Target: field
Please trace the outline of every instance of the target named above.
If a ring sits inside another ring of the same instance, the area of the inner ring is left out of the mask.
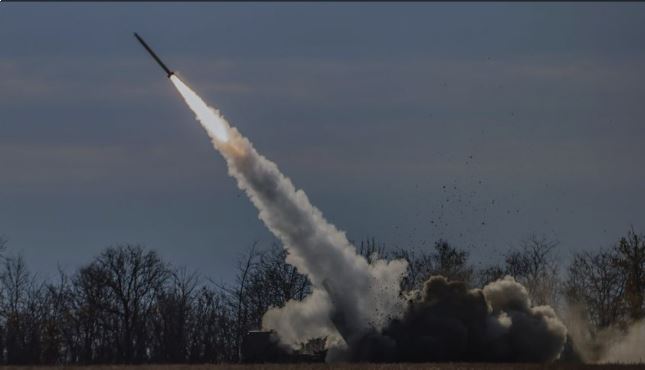
[[[16,366],[2,367],[7,370],[61,370],[65,369],[110,370],[153,370],[157,369],[164,370],[284,370],[322,370],[331,369],[354,370],[419,370],[423,369],[448,370],[477,370],[481,369],[508,370],[569,369],[592,369],[597,370],[622,369],[626,370],[631,369],[645,370],[645,364],[641,365],[597,365],[563,364],[542,365],[538,364],[476,364],[442,363],[427,363],[425,364],[338,364],[334,365],[318,364],[267,364],[245,365],[222,364],[218,365],[122,365],[100,366],[74,366],[70,367],[60,366],[51,367],[47,366]]]

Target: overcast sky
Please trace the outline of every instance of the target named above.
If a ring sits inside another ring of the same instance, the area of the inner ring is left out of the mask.
[[[138,31],[168,64],[212,105],[217,107],[322,210],[328,219],[355,240],[371,237],[390,246],[425,248],[441,237],[469,250],[475,260],[491,261],[532,232],[560,241],[559,254],[565,261],[573,252],[611,245],[632,226],[645,233],[645,4],[433,3],[322,4],[118,3],[19,4],[2,2],[0,11],[0,233],[9,239],[9,253],[23,253],[33,272],[52,277],[59,265],[70,271],[90,260],[108,245],[137,242],[158,250],[165,259],[219,279],[229,279],[237,258],[255,241],[267,246],[274,240],[258,219],[256,211],[227,174],[224,162],[163,73],[131,35]]]

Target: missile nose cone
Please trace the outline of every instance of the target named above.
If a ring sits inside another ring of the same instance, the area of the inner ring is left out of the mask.
[[[161,60],[157,55],[141,37],[135,32],[134,31],[134,35],[141,44],[146,50],[155,60],[166,73],[168,78],[169,78],[175,73],[169,69]]]

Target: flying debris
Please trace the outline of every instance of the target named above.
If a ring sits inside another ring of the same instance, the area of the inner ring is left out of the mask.
[[[148,52],[156,61],[166,73],[168,78],[169,78],[175,73],[169,69],[160,59],[156,54],[140,36],[135,32],[134,35],[137,39]]]

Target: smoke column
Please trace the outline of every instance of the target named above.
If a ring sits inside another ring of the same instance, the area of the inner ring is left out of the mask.
[[[275,164],[256,152],[251,143],[226,121],[219,111],[210,107],[176,76],[172,75],[171,80],[227,162],[229,174],[235,178],[240,189],[244,190],[259,212],[259,217],[274,235],[280,239],[288,253],[287,261],[308,277],[313,286],[312,293],[302,301],[289,300],[283,308],[271,308],[263,317],[263,328],[275,330],[282,343],[295,347],[311,338],[327,337],[328,352],[327,360],[384,362],[477,361],[550,362],[558,358],[565,345],[567,330],[549,306],[533,307],[525,288],[510,277],[493,282],[482,289],[467,289],[464,283],[447,281],[444,277],[431,277],[420,291],[408,292],[405,300],[400,293],[400,282],[407,268],[405,260],[387,261],[379,258],[369,264],[348,241],[344,233],[325,220],[321,212],[311,204],[303,191],[296,189],[290,180],[283,175]]]
[[[313,293],[302,301],[290,301],[282,308],[275,308],[268,311],[263,320],[264,329],[275,329],[283,343],[295,345],[308,339],[318,337],[349,341],[370,330],[379,330],[394,316],[402,314],[405,305],[399,294],[399,283],[407,267],[406,262],[378,260],[369,264],[366,259],[358,255],[344,233],[325,220],[321,212],[312,205],[304,192],[296,189],[290,180],[281,173],[276,165],[256,152],[251,143],[226,121],[219,111],[210,107],[194,92],[176,76],[172,75],[170,79],[209,135],[215,148],[221,153],[227,162],[229,174],[235,178],[240,189],[244,190],[259,212],[259,217],[274,235],[279,238],[288,252],[287,261],[310,279],[313,287]]]

